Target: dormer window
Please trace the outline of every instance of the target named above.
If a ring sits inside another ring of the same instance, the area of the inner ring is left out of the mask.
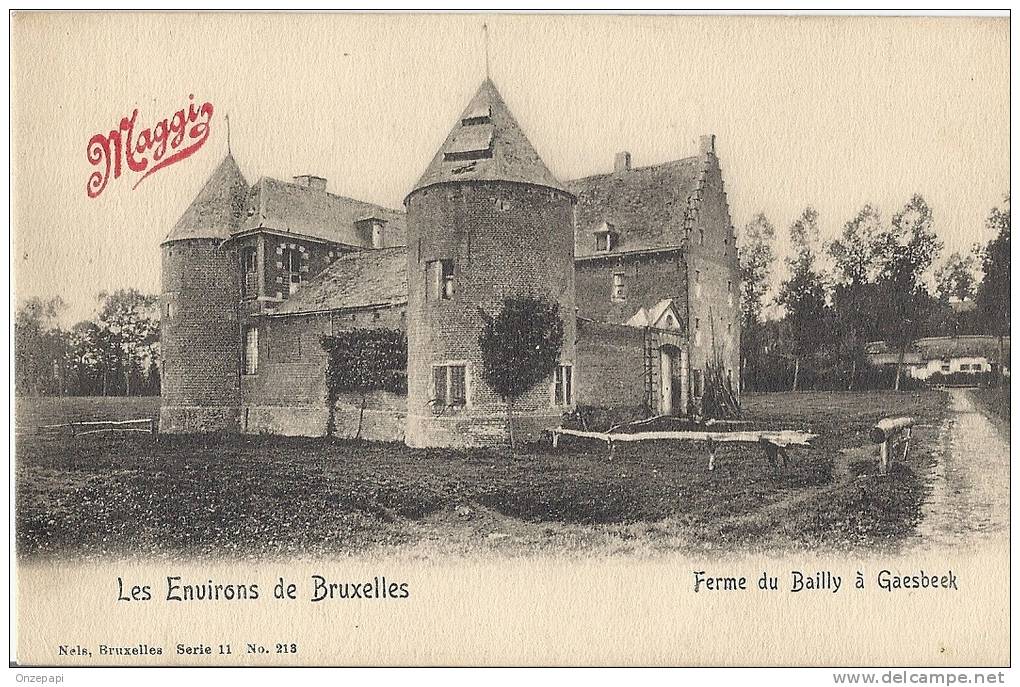
[[[474,108],[465,113],[461,121],[462,126],[471,126],[491,123],[491,108],[487,103]]]
[[[461,161],[485,159],[493,157],[493,146],[494,130],[490,123],[478,126],[466,126],[456,131],[453,137],[444,150],[444,161]]]
[[[610,252],[618,247],[619,240],[619,235],[610,224],[603,222],[594,231],[596,252]]]

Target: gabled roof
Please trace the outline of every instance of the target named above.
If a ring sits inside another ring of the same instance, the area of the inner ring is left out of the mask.
[[[225,239],[239,226],[248,191],[247,184],[233,156],[229,152],[210,176],[203,187],[166,237],[164,242],[184,239],[205,238]]]
[[[407,303],[407,256],[405,246],[393,248],[355,251],[342,256],[309,280],[276,310],[276,314],[295,314],[388,305],[399,305]]]
[[[681,329],[681,318],[673,299],[665,299],[650,308],[641,307],[626,323],[630,327],[653,327],[663,329],[672,329],[677,330]],[[667,314],[672,316],[672,323],[667,321]]]
[[[388,246],[404,245],[406,224],[404,212],[330,193],[320,188],[263,177],[252,187],[242,228],[246,231],[261,228],[304,235],[352,246],[368,246],[372,236],[361,236],[354,225],[363,219],[375,218],[387,221],[384,232]]]
[[[491,80],[485,79],[429,165],[410,193],[438,183],[465,181],[507,181],[538,185],[569,192],[566,188],[547,168],[515,119]]]
[[[652,166],[586,177],[567,182],[568,186],[578,197],[575,242],[575,257],[581,258],[599,254],[596,250],[595,231],[607,222],[619,234],[615,249],[609,255],[616,254],[679,247],[684,239],[686,213],[701,180],[704,158],[695,156]]]

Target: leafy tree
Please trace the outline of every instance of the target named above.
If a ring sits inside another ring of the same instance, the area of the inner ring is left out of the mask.
[[[63,371],[67,347],[67,336],[59,327],[58,318],[67,306],[60,297],[47,299],[30,298],[16,312],[14,327],[15,365],[15,390],[18,395],[61,394],[65,392]]]
[[[964,301],[973,299],[976,291],[977,280],[975,276],[977,269],[977,261],[972,254],[962,255],[958,252],[954,252],[948,257],[943,265],[935,271],[936,294],[940,299]]]
[[[97,380],[104,376],[104,361],[110,357],[104,354],[104,347],[107,341],[106,332],[94,322],[84,320],[74,325],[68,335],[69,343],[68,374],[74,395],[103,395]]]
[[[756,389],[759,365],[762,359],[763,333],[761,316],[769,286],[769,280],[775,258],[773,247],[775,228],[763,213],[759,213],[744,227],[738,247],[738,256],[741,280],[741,305],[742,319],[741,352],[742,370],[747,377],[750,359],[750,375],[754,381],[750,386]],[[749,386],[746,377],[742,382],[742,387]]]
[[[1010,277],[1010,197],[1006,195],[1002,208],[992,208],[987,221],[987,226],[995,232],[995,236],[984,249],[981,256],[984,276],[976,292],[977,309],[985,331],[998,337],[999,347],[999,385],[1003,385],[1004,377],[1003,369],[1006,363],[1004,355],[1004,337],[1010,333],[1010,300],[1011,296]]]
[[[513,408],[515,401],[541,381],[550,378],[559,362],[559,356],[564,334],[564,324],[560,317],[558,304],[539,296],[529,294],[506,298],[501,309],[493,318],[483,313],[486,321],[478,340],[481,352],[483,368],[482,372],[483,380],[497,392],[506,404],[507,426],[511,452],[515,447],[513,424]]]
[[[817,267],[817,246],[819,234],[816,211],[808,206],[790,228],[790,236],[794,249],[793,255],[787,260],[790,270],[790,277],[782,284],[778,300],[786,309],[785,319],[789,326],[795,361],[795,368],[792,388],[795,392],[798,387],[800,363],[802,357],[816,352],[824,340],[825,322],[827,314],[825,289],[822,277]]]
[[[880,305],[881,327],[887,340],[894,345],[898,353],[895,383],[896,391],[900,388],[906,348],[924,332],[924,325],[932,306],[932,299],[924,285],[924,276],[942,248],[933,230],[933,213],[921,194],[915,194],[902,210],[895,214],[890,227],[878,237],[876,254],[880,267],[878,286],[883,299]]]
[[[327,436],[335,435],[335,406],[341,394],[347,392],[359,393],[361,397],[358,425],[355,438],[360,438],[368,393],[372,391],[389,391],[395,393],[406,393],[407,342],[406,336],[402,331],[386,329],[356,329],[322,337],[321,344],[327,354],[326,384],[328,413]]]
[[[837,339],[836,353],[839,358],[850,362],[848,388],[852,390],[856,381],[858,365],[864,362],[865,356],[864,344],[876,334],[875,304],[877,297],[875,283],[879,272],[876,259],[877,244],[883,230],[880,214],[872,205],[865,205],[856,216],[845,224],[839,237],[829,245],[828,252],[834,262],[834,285],[832,297]]]
[[[103,292],[99,293],[100,309],[97,319],[98,324],[108,332],[109,336],[111,358],[107,362],[107,373],[112,367],[124,378],[124,395],[131,395],[134,388],[132,381],[138,379],[140,371],[146,369],[149,361],[154,356],[159,337],[158,296],[142,293],[135,289],[122,289],[109,293]]]

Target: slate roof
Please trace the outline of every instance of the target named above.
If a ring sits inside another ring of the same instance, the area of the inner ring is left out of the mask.
[[[242,230],[263,228],[284,232],[291,232],[353,246],[364,246],[366,239],[358,235],[354,223],[371,216],[387,221],[384,232],[388,246],[404,245],[406,225],[404,212],[327,192],[298,183],[287,182],[264,176],[252,187],[247,203],[248,208]]]
[[[912,353],[919,354],[922,360],[938,360],[962,357],[985,357],[991,361],[998,361],[998,337],[987,335],[963,335],[952,337],[928,337],[916,340],[908,350]],[[877,341],[866,344],[867,353],[875,355],[897,353],[886,341]],[[1010,352],[1010,337],[1004,337],[1004,354],[1009,360]]]
[[[248,192],[247,183],[232,155],[228,152],[226,156],[210,176],[203,187],[172,229],[167,235],[163,242],[185,239],[204,238],[225,239],[239,227]]]
[[[515,119],[492,81],[485,79],[429,165],[410,193],[438,183],[465,181],[509,181],[538,185],[569,192],[567,188],[549,171]]]
[[[407,256],[405,247],[362,250],[343,255],[322,271],[310,279],[277,310],[276,314],[293,314],[364,307],[376,305],[399,305],[407,303]]]
[[[614,250],[608,255],[676,247],[685,239],[685,219],[689,203],[696,194],[700,182],[704,158],[698,156],[630,170],[590,176],[566,182],[578,199],[575,232],[575,257],[582,258],[597,255],[594,231],[604,223],[610,224],[619,235]]]

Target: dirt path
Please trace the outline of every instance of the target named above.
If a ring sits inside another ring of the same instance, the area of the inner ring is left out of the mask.
[[[950,414],[940,432],[943,447],[932,475],[932,490],[924,505],[924,517],[917,530],[921,545],[927,548],[955,547],[1007,542],[1009,537],[1009,443],[978,408],[967,390],[951,389]]]

